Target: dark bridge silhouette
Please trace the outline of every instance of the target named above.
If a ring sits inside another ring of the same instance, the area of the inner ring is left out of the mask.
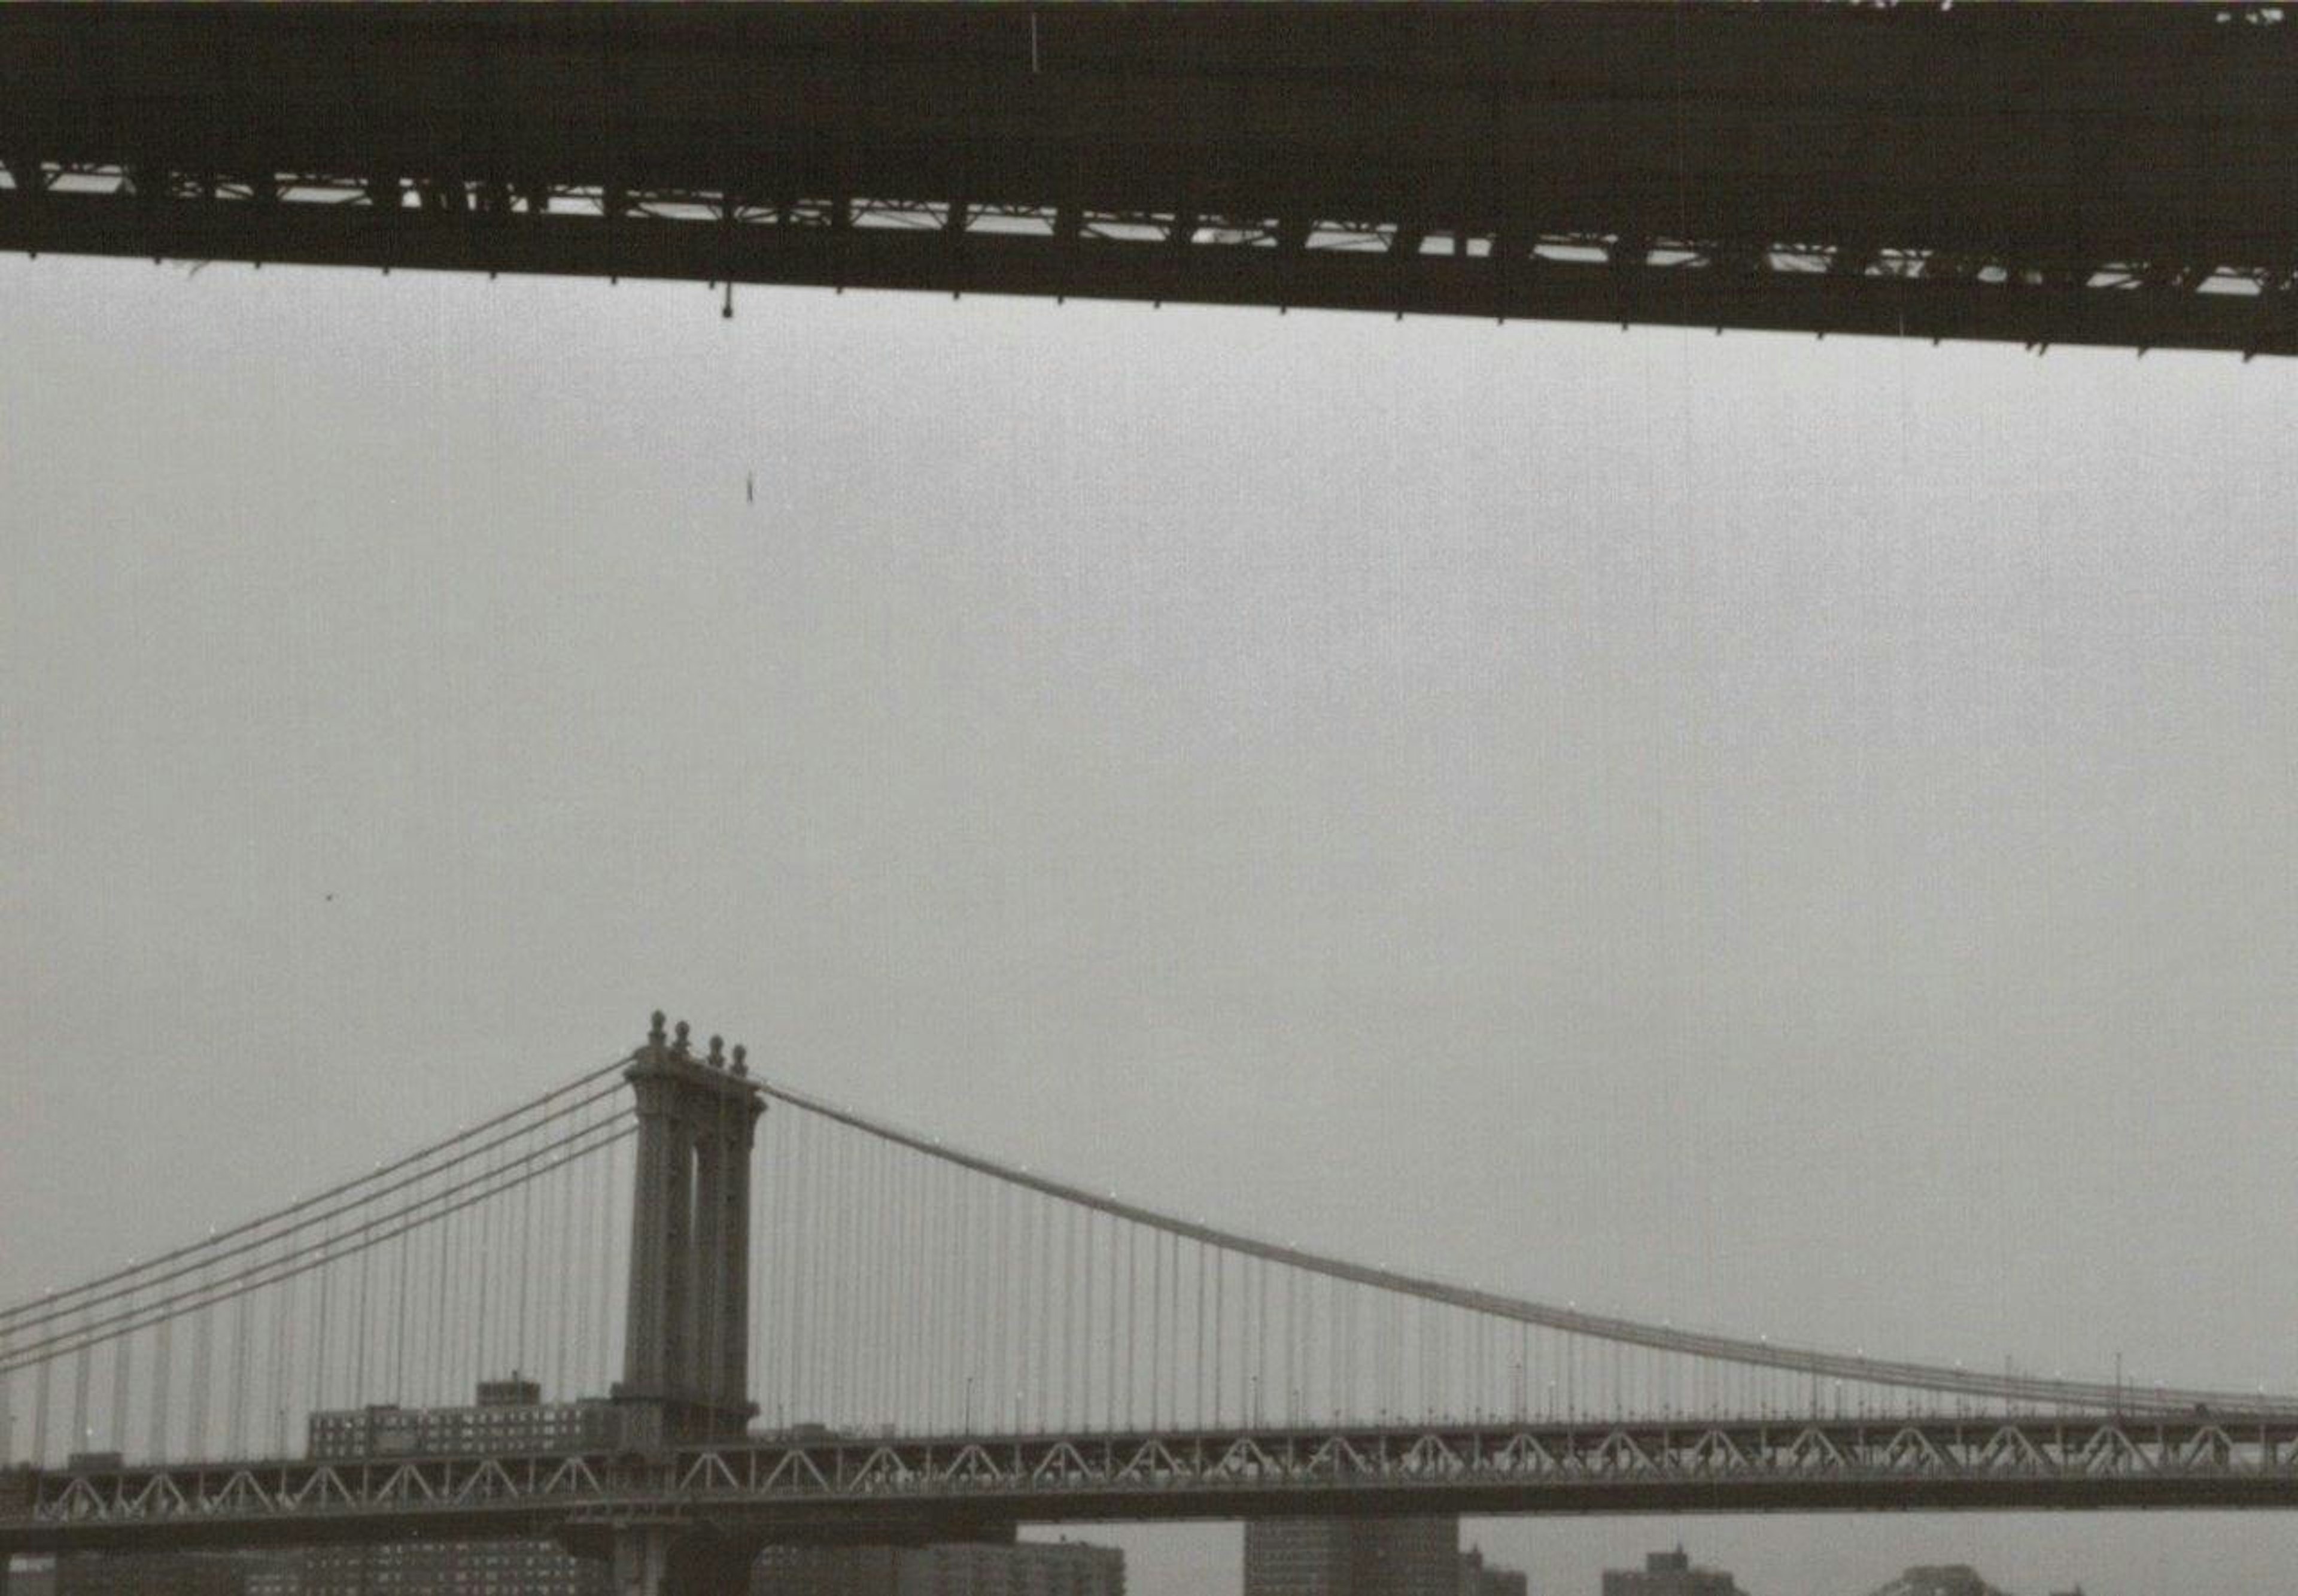
[[[68,9],[0,12],[0,248],[38,252],[986,293],[2288,353],[2298,351],[2298,23],[2273,5],[2043,8],[1915,6],[577,9]]]

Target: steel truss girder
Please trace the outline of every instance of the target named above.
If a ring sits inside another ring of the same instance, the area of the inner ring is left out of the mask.
[[[2291,263],[2202,265],[2122,259],[2075,262],[1813,240],[1621,237],[1584,232],[1434,231],[1406,219],[1222,214],[1194,208],[1104,212],[1049,197],[1043,205],[922,197],[513,185],[393,174],[183,171],[14,161],[0,181],[0,249],[39,252],[989,294],[1805,332],[2298,354],[2298,298]]]
[[[1579,1513],[1633,1511],[2298,1507],[2298,1419],[2227,1414],[2172,1419],[2099,1417],[1843,1418],[1216,1430],[986,1437],[769,1439],[683,1447],[641,1459],[591,1453],[161,1466],[38,1475],[29,1515],[0,1519],[0,1552],[457,1536],[525,1536],[629,1514],[737,1519],[798,1537],[850,1535],[867,1525],[925,1534],[953,1525],[1340,1512]]]

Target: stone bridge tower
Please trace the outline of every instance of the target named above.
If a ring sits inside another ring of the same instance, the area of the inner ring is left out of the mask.
[[[658,1011],[647,1040],[624,1074],[635,1092],[639,1132],[629,1267],[624,1372],[612,1395],[632,1413],[633,1441],[651,1427],[664,1443],[740,1435],[757,1409],[749,1398],[747,1368],[751,1156],[756,1122],[765,1108],[764,1095],[748,1073],[743,1047],[726,1056],[714,1036],[703,1058],[694,1056],[683,1021],[667,1037]]]

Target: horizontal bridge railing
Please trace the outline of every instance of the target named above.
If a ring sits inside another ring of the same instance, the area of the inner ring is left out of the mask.
[[[1034,295],[1478,317],[1673,325],[2290,354],[2298,349],[2298,295],[2288,260],[2195,260],[2129,250],[2046,258],[1934,240],[1707,235],[1666,236],[1561,221],[1548,227],[1490,217],[1451,220],[1286,210],[1274,198],[1232,208],[1174,201],[1158,208],[1113,209],[1055,194],[995,203],[943,194],[653,187],[377,171],[231,170],[21,159],[0,162],[0,247],[12,251]]]
[[[453,1519],[460,1534],[496,1515],[516,1528],[546,1517],[635,1509],[706,1509],[730,1504],[997,1503],[1015,1517],[1068,1516],[1064,1501],[1193,1497],[1248,1502],[1255,1493],[1485,1492],[1521,1510],[1567,1509],[1574,1492],[1608,1485],[1837,1484],[1916,1489],[1949,1484],[2278,1481],[2298,1494],[2298,1422],[2227,1414],[2176,1421],[2102,1418],[1845,1420],[1310,1428],[938,1439],[754,1438],[620,1460],[604,1453],[290,1461],[49,1472],[34,1476],[30,1501],[0,1516],[0,1545],[29,1532],[136,1525],[365,1518],[417,1533],[427,1520]]]

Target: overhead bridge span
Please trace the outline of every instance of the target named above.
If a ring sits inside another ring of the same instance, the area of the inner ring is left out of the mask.
[[[2287,354],[2298,348],[2298,29],[2279,6],[1617,5],[1437,7],[65,7],[0,10],[0,250],[45,252],[1100,299]]]

